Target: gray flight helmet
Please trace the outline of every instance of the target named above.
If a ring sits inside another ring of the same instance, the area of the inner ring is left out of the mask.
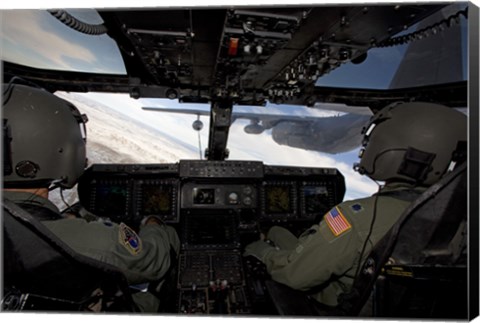
[[[64,188],[72,188],[87,166],[86,151],[86,127],[87,117],[83,114],[72,104],[42,89],[17,84],[3,85],[3,102],[2,113],[4,132],[4,157],[4,171],[3,184],[5,188],[32,188],[47,187],[54,185]]]
[[[421,102],[391,104],[375,114],[362,132],[364,136],[363,147],[360,152],[360,163],[353,165],[356,171],[378,181],[397,181],[408,182],[418,185],[429,186],[437,181],[450,169],[457,163],[466,159],[467,141],[467,118],[463,113],[443,105]]]

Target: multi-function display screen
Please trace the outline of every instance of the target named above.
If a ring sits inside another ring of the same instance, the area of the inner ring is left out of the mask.
[[[143,215],[168,215],[172,214],[173,208],[173,187],[169,185],[144,185],[142,188],[142,211]]]
[[[309,214],[322,213],[329,209],[328,191],[325,186],[304,186],[303,190],[305,202],[305,211]]]
[[[290,213],[293,211],[292,204],[291,190],[290,186],[286,185],[267,185],[265,188],[265,212],[268,214],[277,214]]]
[[[124,215],[126,212],[127,199],[128,193],[128,189],[126,184],[98,183],[96,187],[95,212],[100,214],[107,215]]]
[[[211,245],[222,246],[229,245],[235,242],[236,233],[235,228],[235,220],[233,215],[229,214],[220,215],[218,214],[196,214],[186,218],[186,226],[185,235],[186,241],[189,246],[198,245]]]
[[[194,188],[193,191],[193,204],[202,205],[210,205],[215,203],[215,189],[205,188]]]

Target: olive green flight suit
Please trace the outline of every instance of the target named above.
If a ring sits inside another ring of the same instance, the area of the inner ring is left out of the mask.
[[[138,235],[131,229],[123,224],[108,223],[95,221],[89,222],[79,218],[42,221],[45,226],[77,253],[117,267],[125,276],[129,284],[133,285],[161,280],[170,267],[170,246],[179,254],[180,242],[176,232],[173,228],[165,225],[149,225],[141,227]],[[29,193],[21,192],[11,192],[3,191],[4,196],[15,203],[24,203],[50,209],[60,215],[58,208],[49,200]],[[138,306],[145,311],[155,311],[159,304],[151,297],[145,297],[144,293],[137,293],[132,295]],[[139,304],[138,300],[142,299]]]
[[[274,247],[269,242],[260,240],[247,245],[244,256],[253,255],[265,263],[268,272],[275,281],[282,283],[296,290],[307,291],[322,284],[326,286],[312,297],[324,305],[335,306],[339,295],[350,290],[360,261],[359,258],[366,239],[369,233],[374,211],[375,198],[377,198],[376,216],[372,232],[363,255],[362,264],[374,245],[381,239],[396,222],[406,208],[412,202],[396,198],[393,194],[389,196],[385,192],[399,191],[413,188],[404,184],[391,184],[381,189],[378,197],[374,196],[357,200],[343,202],[326,214],[320,223],[314,225],[297,238],[286,229],[276,226],[272,227],[267,234],[267,239],[274,243]],[[332,219],[331,214],[343,217],[337,225],[327,218]],[[425,189],[418,189],[419,193]]]

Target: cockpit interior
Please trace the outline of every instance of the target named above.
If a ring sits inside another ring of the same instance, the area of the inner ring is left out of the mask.
[[[299,234],[318,221],[330,209],[343,199],[345,188],[344,178],[338,170],[330,168],[317,168],[274,166],[265,165],[261,162],[247,161],[215,161],[183,160],[175,164],[130,165],[93,165],[83,176],[78,188],[80,201],[88,211],[117,223],[123,222],[137,229],[143,217],[153,215],[158,216],[166,223],[175,227],[181,236],[177,286],[178,290],[176,310],[180,313],[196,313],[241,314],[252,313],[252,309],[264,296],[263,277],[259,276],[261,263],[242,260],[242,251],[246,244],[258,239],[261,232],[275,224],[281,224]],[[211,296],[217,290],[221,290],[222,297]]]
[[[478,47],[470,33],[478,26],[478,7],[468,2],[434,3],[262,6],[167,8],[104,8],[96,10],[92,23],[75,17],[75,10],[17,10],[0,12],[7,19],[0,40],[6,46],[1,55],[3,83],[35,85],[53,93],[119,93],[142,103],[139,110],[198,116],[192,128],[199,133],[203,126],[200,117],[208,118],[208,144],[200,152],[200,157],[168,161],[102,163],[100,157],[88,166],[75,188],[82,214],[86,218],[91,215],[105,222],[123,223],[138,232],[144,218],[154,216],[175,229],[180,239],[180,250],[161,292],[165,298],[161,314],[210,314],[241,316],[336,316],[466,318],[475,314],[466,310],[468,279],[478,283],[478,276],[467,274],[467,264],[434,266],[427,262],[402,266],[389,263],[389,254],[409,250],[413,241],[403,228],[430,228],[424,250],[417,252],[434,261],[446,258],[451,246],[442,244],[438,236],[463,235],[458,223],[465,223],[468,212],[478,212],[478,203],[467,206],[467,186],[464,168],[430,189],[408,209],[413,214],[422,213],[432,200],[444,200],[437,219],[416,223],[416,216],[406,217],[383,247],[389,252],[374,254],[375,263],[361,274],[369,277],[357,287],[365,292],[352,307],[326,313],[302,292],[287,289],[272,282],[262,262],[252,256],[244,257],[245,247],[274,225],[285,227],[297,236],[322,220],[325,214],[348,197],[351,165],[344,167],[357,154],[366,122],[383,107],[396,102],[436,102],[478,118],[478,96],[472,97],[471,82],[478,84],[478,74],[468,72],[468,41],[478,59]],[[35,270],[28,283],[41,282],[38,289],[12,292],[2,299],[2,311],[84,310],[84,296],[72,296],[72,291],[94,283],[103,284],[103,293],[123,291],[121,301],[111,308],[113,312],[135,312],[129,295],[131,288],[114,268],[103,268],[100,275],[86,259],[64,248],[31,217],[13,206],[4,204],[4,227],[22,237],[32,237],[26,244],[8,241],[8,249],[21,256],[22,250],[48,244],[53,262]],[[52,33],[55,44],[79,43],[72,51],[83,52],[84,39],[101,36],[112,42],[121,62],[121,69],[115,67],[108,52],[102,52],[89,67],[75,53],[56,67],[50,64],[60,57],[31,58],[25,48],[37,44],[31,39],[20,44],[26,29],[35,30],[33,26]],[[303,165],[300,156],[296,165],[276,163],[274,158],[235,158],[242,155],[230,150],[233,124],[243,122],[240,133],[246,136],[266,136],[275,145],[328,156],[349,153],[348,160],[339,158],[327,165]],[[73,271],[58,275],[79,275],[74,286],[58,286],[41,296],[42,282],[56,282],[54,272],[60,265]],[[286,107],[288,115],[268,114],[278,106]],[[334,111],[325,118],[314,114],[326,109]],[[17,26],[22,16],[34,25]],[[181,108],[165,105],[166,100],[180,104]],[[154,107],[149,99],[165,100]],[[251,107],[253,112],[237,111],[242,107]],[[413,293],[402,288],[419,286]],[[194,110],[196,104],[203,104],[203,110]],[[469,259],[478,265],[478,256]],[[387,56],[381,49],[392,49]]]

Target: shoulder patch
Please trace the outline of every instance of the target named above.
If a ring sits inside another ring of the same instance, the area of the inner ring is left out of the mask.
[[[336,207],[326,214],[324,218],[328,226],[332,232],[336,237],[347,231],[351,229],[351,225],[342,213],[338,207]]]
[[[139,253],[142,249],[142,242],[140,238],[133,229],[123,223],[122,222],[119,226],[119,242],[133,255],[135,255]]]
[[[350,206],[350,207],[354,213],[357,213],[363,211],[364,209],[362,205],[358,203],[356,203]]]

